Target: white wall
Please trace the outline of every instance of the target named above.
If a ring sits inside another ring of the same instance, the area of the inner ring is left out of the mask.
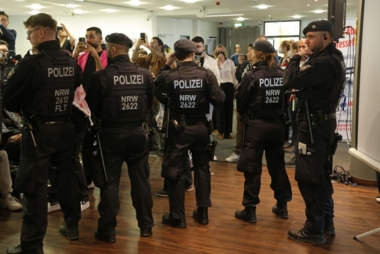
[[[130,37],[133,40],[139,38],[140,32],[144,32],[151,37],[153,33],[152,18],[147,22],[147,16],[135,13],[129,13],[128,15],[112,14],[105,14],[100,17],[96,15],[61,16],[54,16],[58,23],[64,23],[73,35],[77,37],[85,37],[86,29],[92,26],[99,27],[103,33],[103,39],[107,35],[116,32],[123,33]],[[26,30],[24,27],[23,22],[30,16],[12,16],[10,22],[9,28],[15,29],[18,33],[16,41],[16,48],[17,54],[24,55],[31,47],[30,43],[26,38]]]

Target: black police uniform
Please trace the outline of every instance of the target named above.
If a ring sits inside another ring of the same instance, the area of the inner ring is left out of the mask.
[[[131,192],[132,202],[135,209],[139,227],[142,231],[147,230],[151,235],[151,229],[154,225],[152,213],[152,205],[151,188],[149,180],[150,168],[148,162],[148,141],[142,126],[148,111],[152,104],[154,92],[152,77],[148,70],[138,67],[131,63],[128,55],[119,55],[114,57],[106,68],[94,74],[86,99],[92,112],[101,119],[101,128],[100,137],[108,180],[104,181],[102,172],[92,174],[94,183],[101,191],[101,200],[98,207],[100,215],[96,237],[102,240],[110,242],[114,242],[115,228],[117,223],[116,218],[120,207],[118,194],[122,163],[126,161],[131,184]],[[132,43],[127,36],[120,34],[112,34],[106,37],[106,41],[131,47]]]
[[[196,199],[198,208],[203,209],[201,214],[207,214],[207,208],[211,206],[210,193],[211,191],[208,153],[209,143],[209,136],[207,120],[205,116],[209,111],[209,102],[215,106],[220,106],[224,100],[225,96],[219,86],[216,78],[211,71],[198,66],[195,62],[178,62],[178,67],[169,71],[162,72],[155,81],[157,93],[166,94],[168,98],[168,107],[170,111],[169,130],[168,138],[166,139],[167,145],[167,149],[163,159],[161,175],[167,180],[170,209],[170,214],[165,214],[163,220],[164,224],[169,224],[176,227],[186,227],[184,209],[185,178],[186,164],[189,149],[192,155],[194,174],[194,185],[196,189]],[[196,51],[193,42],[186,40],[178,40],[174,46],[176,52],[182,51],[189,54]],[[208,220],[202,220],[202,224],[208,224]],[[197,210],[193,216],[197,217]],[[163,96],[155,96],[159,99]]]
[[[4,91],[4,107],[11,111],[17,112],[24,111],[24,122],[26,118],[33,128],[32,132],[26,125],[22,132],[22,140],[21,157],[14,188],[19,192],[24,194],[24,214],[21,235],[21,246],[23,250],[41,249],[47,226],[47,182],[50,163],[58,169],[59,175],[59,202],[65,218],[66,227],[75,230],[81,217],[78,187],[77,182],[71,168],[71,160],[74,136],[73,128],[69,120],[75,88],[79,86],[82,81],[80,68],[73,59],[60,50],[59,43],[55,40],[41,43],[37,48],[40,53],[21,60],[6,85]]]
[[[268,169],[272,181],[270,187],[274,192],[274,196],[277,201],[277,206],[280,211],[274,210],[279,215],[286,220],[287,216],[287,202],[291,200],[292,196],[290,183],[285,168],[283,145],[284,126],[283,123],[284,91],[282,77],[283,73],[280,68],[270,69],[265,61],[261,61],[253,64],[253,69],[244,76],[241,82],[236,96],[238,113],[242,115],[246,125],[245,136],[245,140],[243,140],[243,147],[237,167],[238,171],[243,172],[245,178],[243,199],[242,203],[246,210],[236,212],[235,217],[254,223],[256,220],[255,212],[256,205],[260,203],[259,195],[261,182],[260,180],[262,172],[262,159],[264,150]],[[262,43],[267,43],[266,47],[273,47],[268,41],[260,41],[255,44]]]
[[[325,243],[323,231],[327,229],[326,233],[335,234],[333,225],[334,205],[332,197],[333,189],[329,176],[327,159],[335,138],[336,121],[335,114],[338,101],[343,90],[345,78],[345,68],[341,52],[331,43],[324,49],[310,56],[308,60],[303,67],[299,67],[301,57],[298,55],[293,56],[284,74],[284,85],[289,88],[300,89],[300,93],[298,94],[297,113],[298,134],[296,147],[299,148],[301,143],[306,145],[306,151],[296,150],[296,164],[295,179],[298,183],[299,189],[304,199],[306,206],[306,215],[307,219],[302,231],[310,236],[317,235],[318,239],[316,243]],[[316,21],[309,24],[303,31],[304,34],[311,31],[332,31],[332,24],[327,21]],[[308,107],[311,126],[314,143],[311,142],[311,137],[306,114]]]

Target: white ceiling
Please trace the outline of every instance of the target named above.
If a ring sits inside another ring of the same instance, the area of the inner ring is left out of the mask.
[[[86,0],[82,1],[70,0],[2,0],[1,9],[11,16],[18,15],[26,15],[30,14],[31,8],[27,6],[34,4],[39,4],[43,7],[39,11],[55,15],[72,15],[74,9],[79,9],[84,11],[83,16],[88,15],[102,15],[105,9],[114,9],[121,14],[135,12],[142,12],[146,15],[152,14],[157,16],[161,16],[179,19],[198,19],[197,15],[201,16],[203,9],[206,9],[207,15],[203,20],[213,22],[235,22],[237,17],[210,17],[210,15],[233,14],[240,14],[249,21],[280,20],[293,20],[292,15],[300,15],[304,19],[309,19],[318,18],[325,15],[327,19],[327,6],[328,0],[218,0],[198,0],[194,3],[186,3],[185,0],[141,0],[142,4],[139,6],[133,6],[127,3],[131,0]],[[357,7],[358,0],[347,0],[347,11],[355,10]],[[179,8],[172,11],[167,11],[160,8],[167,5],[171,5]],[[260,10],[256,6],[263,4],[270,6],[268,9]],[[78,6],[72,8],[67,8],[64,4],[74,4]],[[316,10],[323,10],[324,14],[316,14],[311,11]]]

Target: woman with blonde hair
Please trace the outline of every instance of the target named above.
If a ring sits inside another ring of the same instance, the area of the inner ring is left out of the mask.
[[[233,114],[233,103],[235,90],[235,86],[237,86],[238,82],[235,76],[235,66],[234,62],[227,57],[227,50],[222,44],[218,44],[215,50],[214,54],[220,74],[220,87],[224,92],[226,97],[224,103],[220,107],[216,109],[215,113],[218,131],[218,138],[221,139],[227,138],[228,139],[233,139],[231,134],[232,130]]]
[[[244,173],[245,180],[244,184],[243,205],[246,209],[235,211],[235,217],[250,223],[256,223],[256,207],[260,202],[259,195],[261,183],[260,180],[262,172],[262,157],[265,151],[267,166],[271,179],[270,187],[274,192],[274,196],[277,202],[271,211],[283,219],[288,219],[287,203],[292,199],[292,193],[290,183],[285,168],[283,144],[284,138],[284,127],[282,122],[284,109],[284,104],[283,71],[276,65],[274,57],[275,50],[271,43],[267,41],[257,41],[253,47],[256,61],[253,65],[252,70],[247,73],[243,78],[238,89],[236,96],[238,113],[243,116],[246,126],[244,143],[237,166],[237,170]]]

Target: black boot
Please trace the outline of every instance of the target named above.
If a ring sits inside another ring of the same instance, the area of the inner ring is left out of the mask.
[[[295,241],[308,243],[317,244],[322,244],[326,243],[326,240],[323,232],[315,233],[313,233],[304,228],[300,230],[290,229],[288,232],[288,238]]]
[[[9,254],[44,254],[44,252],[42,248],[29,250],[23,250],[21,246],[22,245],[17,245],[19,246],[16,246],[8,248],[6,253]]]
[[[328,235],[335,235],[335,229],[334,224],[333,217],[326,215],[325,218],[325,234]]]
[[[185,219],[173,219],[169,213],[167,213],[163,215],[162,219],[162,223],[176,228],[186,228],[186,223]]]
[[[257,222],[256,217],[256,206],[252,207],[245,207],[245,209],[243,210],[238,210],[235,212],[235,216],[238,220],[239,219],[252,223],[256,223]]]
[[[286,202],[285,205],[282,205],[278,203],[276,205],[272,207],[272,212],[283,219],[288,219],[288,214],[287,206]]]
[[[193,211],[193,218],[197,220],[199,224],[206,225],[209,223],[208,218],[208,207],[199,207]]]
[[[59,232],[62,236],[66,236],[69,240],[75,240],[79,239],[79,234],[78,227],[74,227],[70,228],[64,225],[59,228]]]

